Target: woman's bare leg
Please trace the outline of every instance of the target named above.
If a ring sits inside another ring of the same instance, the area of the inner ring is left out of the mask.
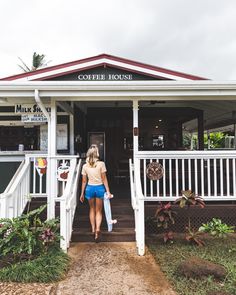
[[[103,203],[103,199],[97,198],[96,198],[96,209],[95,207],[96,213],[95,219],[96,221],[96,229],[94,230],[99,231],[100,231],[101,224],[102,220],[102,213]]]
[[[95,200],[95,198],[91,198],[89,201],[90,210],[89,211],[89,216],[92,229],[93,234],[94,233],[96,228],[96,221],[95,217],[96,212],[95,207],[96,209],[95,203],[96,205]]]

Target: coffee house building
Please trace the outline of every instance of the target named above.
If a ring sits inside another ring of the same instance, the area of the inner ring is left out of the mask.
[[[100,55],[37,70],[0,79],[0,172],[2,196],[17,169],[26,158],[43,157],[48,161],[45,196],[50,199],[48,214],[51,218],[54,214],[55,199],[59,196],[59,190],[48,185],[58,182],[55,175],[59,163],[51,163],[52,159],[67,158],[84,159],[86,151],[93,142],[99,146],[100,156],[106,163],[110,182],[115,186],[122,187],[127,191],[122,193],[130,198],[135,214],[135,226],[136,240],[139,254],[144,254],[144,205],[146,201],[173,201],[181,194],[181,190],[192,189],[207,201],[233,201],[236,197],[235,163],[236,151],[236,82],[217,82],[205,78],[106,54]],[[208,150],[204,142],[204,135],[214,130],[226,130],[227,127],[233,139],[231,146],[223,150]],[[164,173],[160,180],[149,179],[145,173],[147,165],[152,162],[156,162],[162,165]],[[37,181],[29,185],[31,190],[33,185],[38,185]]]

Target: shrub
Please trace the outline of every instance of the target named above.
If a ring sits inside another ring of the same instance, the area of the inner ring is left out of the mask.
[[[54,219],[47,221],[42,221],[39,216],[47,206],[45,205],[37,209],[12,219],[0,219],[0,258],[5,256],[9,256],[10,260],[17,262],[23,259],[30,259],[34,258],[39,255],[48,251],[49,247],[52,247],[59,243],[60,237],[58,233],[59,223],[58,219]]]
[[[201,224],[203,225],[199,228],[199,231],[207,233],[215,237],[223,238],[227,236],[227,234],[235,232],[234,231],[234,226],[230,226],[224,223],[219,219],[215,218],[214,217],[211,221],[205,224]]]
[[[171,203],[170,202],[166,204],[160,203],[160,207],[157,208],[154,218],[155,218],[155,222],[157,223],[157,227],[163,227],[164,229],[168,228],[169,224],[173,224],[175,223],[174,216],[175,214],[176,216],[176,212],[172,211]]]
[[[155,213],[154,217],[152,217],[152,221],[156,224],[159,229],[161,227],[166,230],[169,226],[171,224],[175,224],[174,215],[176,215],[176,212],[172,210],[172,207],[170,202],[166,204],[164,204],[160,202],[160,206],[157,209]],[[173,232],[169,231],[164,233],[163,238],[165,243],[166,243],[168,242],[173,243],[174,236],[173,238]]]
[[[68,269],[70,260],[68,255],[65,253],[59,248],[50,248],[47,253],[41,255],[33,260],[22,261],[5,267],[0,270],[0,281],[5,281],[30,283],[35,282],[47,283],[57,281],[63,279],[65,273]]]
[[[205,206],[204,200],[200,197],[195,194],[195,193],[190,190],[186,190],[181,192],[182,194],[182,196],[175,201],[175,204],[179,204],[180,208],[184,208],[186,205],[189,209],[192,206],[200,205],[201,208],[204,208]]]
[[[201,231],[195,229],[189,225],[190,226],[186,226],[185,239],[189,242],[197,245],[198,246],[204,246],[205,244],[203,240],[201,239],[200,238],[202,234],[202,232],[199,232]]]
[[[198,205],[202,208],[206,207],[205,206],[204,200],[200,197],[190,190],[185,190],[187,191],[182,191],[182,196],[175,201],[175,203],[180,205],[178,207],[183,208],[187,206],[188,210],[187,212],[188,220],[188,225],[186,225],[185,230],[185,238],[188,242],[193,243],[199,246],[203,246],[204,242],[200,239],[200,235],[203,233],[198,230],[194,229],[191,225],[191,218],[189,212],[190,208]]]

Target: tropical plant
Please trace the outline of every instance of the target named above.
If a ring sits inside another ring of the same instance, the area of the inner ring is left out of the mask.
[[[18,57],[22,64],[23,65],[18,65],[23,72],[29,72],[34,71],[40,68],[44,67],[48,66],[46,65],[51,61],[46,61],[45,58],[46,56],[43,54],[37,54],[35,51],[33,54],[32,60],[32,64],[31,66],[27,66],[27,64],[19,57]]]
[[[162,227],[165,231],[172,223],[173,225],[175,222],[174,216],[176,215],[176,212],[172,210],[172,207],[170,202],[166,204],[164,204],[160,202],[160,206],[157,209],[155,213],[154,217],[151,218],[152,222],[156,223],[156,224],[158,228]],[[169,242],[173,243],[173,232],[169,231],[170,232],[166,232],[163,234],[163,238],[165,243]]]
[[[203,246],[205,245],[204,241],[200,239],[200,237],[203,233],[201,231],[194,229],[196,228],[191,227],[190,223],[188,226],[186,226],[185,238],[188,242],[196,244],[198,246]]]
[[[213,218],[211,221],[205,224],[202,224],[202,225],[199,229],[200,232],[203,232],[208,233],[213,236],[215,237],[224,238],[230,233],[234,233],[235,226],[230,226],[222,222],[221,219]]]
[[[208,135],[209,134],[204,134],[204,145],[207,149],[208,145],[208,141],[210,141],[210,147],[211,149],[220,148],[224,148],[225,146],[225,138],[227,137],[227,133],[219,132],[212,132]]]
[[[190,190],[186,190],[181,192],[182,194],[182,196],[175,201],[175,204],[179,204],[180,208],[184,208],[186,205],[189,208],[191,206],[201,205],[199,206],[202,208],[206,207],[205,206],[204,200],[200,197],[195,194],[195,193]]]
[[[190,207],[196,206],[198,205],[202,208],[206,207],[205,206],[204,200],[200,197],[190,190],[184,190],[186,191],[182,191],[182,196],[175,201],[176,204],[179,204],[180,208],[183,208],[187,206],[187,212],[188,224],[185,228],[185,237],[188,242],[192,242],[200,246],[202,246],[205,244],[199,239],[199,235],[203,234],[197,230],[194,229],[191,225],[191,218],[189,212]]]
[[[31,259],[40,254],[48,251],[49,247],[53,246],[57,246],[60,239],[58,231],[59,225],[59,219],[54,219],[46,221],[41,221],[40,215],[46,207],[45,205],[34,210],[15,218],[11,219],[0,219],[0,258],[3,256],[13,256],[13,261],[19,261],[23,259]]]
[[[156,211],[154,216],[155,220],[156,224],[157,222],[157,227],[163,227],[164,229],[168,228],[169,224],[175,224],[174,215],[176,215],[176,211],[175,213],[172,209],[171,203],[170,202],[166,204],[160,203],[160,207],[158,207]]]

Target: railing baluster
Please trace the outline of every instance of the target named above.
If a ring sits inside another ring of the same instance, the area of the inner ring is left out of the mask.
[[[191,159],[188,159],[188,186],[190,190],[192,190],[192,186],[191,175]]]
[[[211,169],[210,164],[210,159],[207,159],[207,172],[208,186],[208,197],[212,196],[211,195],[211,178],[210,175],[211,177],[210,172],[210,167]]]
[[[37,193],[36,192],[36,164],[35,166],[36,162],[36,158],[34,156],[33,167],[33,194]]]
[[[203,198],[205,194],[204,193],[204,161],[202,157],[201,160],[201,197]]]
[[[182,190],[185,190],[185,161],[186,160],[182,159]]]
[[[226,182],[227,192],[227,196],[230,196],[230,183],[229,168],[229,160],[227,157],[226,162]]]
[[[160,197],[160,180],[158,180],[156,181],[157,189],[157,197]],[[157,159],[157,162],[159,162],[159,159]]]
[[[214,158],[213,162],[214,164],[213,163],[214,167],[214,196],[217,197],[217,159]]]
[[[178,163],[178,159],[175,159],[175,163],[176,173],[175,172],[176,178],[176,197],[179,197],[179,178]]]
[[[172,159],[169,159],[169,196],[172,197]]]
[[[153,180],[150,180],[150,196],[153,197]],[[154,161],[151,159],[150,162],[151,163]]]
[[[223,160],[221,157],[220,162],[220,196],[223,197]]]
[[[144,196],[147,196],[147,185],[146,170],[146,159],[143,159],[143,174],[144,188]]]
[[[194,159],[194,166],[195,180],[195,193],[198,194],[198,169],[197,165],[198,165],[197,159]]]
[[[40,179],[39,184],[39,193],[42,194],[42,174],[40,174],[40,176],[39,181]]]
[[[166,168],[165,159],[163,159],[163,167],[164,171],[163,176],[163,197],[166,197]]]

